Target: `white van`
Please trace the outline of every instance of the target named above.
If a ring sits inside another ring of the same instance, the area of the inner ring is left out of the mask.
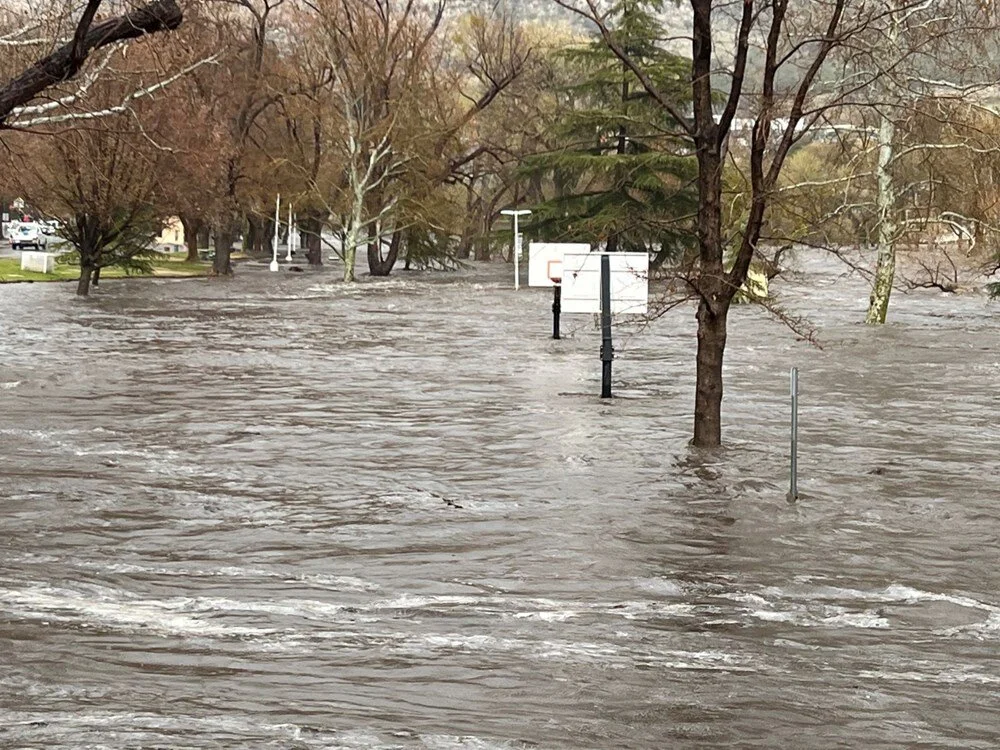
[[[10,232],[10,241],[12,250],[16,250],[23,249],[29,246],[34,249],[46,249],[48,239],[41,227],[37,222],[23,222],[12,226]]]

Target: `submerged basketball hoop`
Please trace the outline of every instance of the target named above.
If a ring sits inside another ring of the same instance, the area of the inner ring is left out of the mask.
[[[611,397],[611,368],[613,356],[611,314],[646,314],[648,301],[649,259],[647,253],[605,252],[592,252],[589,243],[543,243],[531,242],[529,246],[529,287],[553,287],[553,339],[560,339],[559,321],[560,313],[600,313],[602,337],[601,351],[602,369],[602,398]]]
[[[529,246],[529,286],[538,287],[553,287],[553,339],[560,339],[561,290],[563,258],[566,253],[586,253],[590,251],[590,245],[585,243],[543,243],[531,242]]]
[[[590,245],[586,243],[556,243],[530,242],[529,247],[529,265],[528,282],[531,287],[549,287],[557,285],[561,282],[563,258],[566,253],[589,253]]]
[[[565,254],[562,263],[563,311],[569,313],[599,313],[603,311],[601,300],[601,282],[602,258],[607,256],[610,285],[610,314],[643,314],[647,313],[648,293],[649,261],[647,253],[616,252],[612,253],[598,252],[581,253],[572,252]]]
[[[550,281],[557,285],[561,283],[562,269],[562,260],[551,260],[547,262],[547,268],[546,273]]]

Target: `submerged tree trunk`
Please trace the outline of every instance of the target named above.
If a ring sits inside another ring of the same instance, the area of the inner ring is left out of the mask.
[[[353,216],[347,231],[343,233],[343,257],[344,267],[343,282],[353,282],[356,280],[355,276],[356,254],[358,244],[360,240],[360,229]]]
[[[101,267],[100,266],[93,268],[92,279],[92,286],[96,288],[99,286],[99,283],[101,271]]]
[[[888,116],[882,113],[878,133],[878,158],[876,170],[877,189],[876,196],[876,204],[878,212],[878,246],[876,266],[869,306],[865,322],[870,325],[880,325],[885,323],[893,284],[896,258],[896,242],[897,228],[895,216],[896,202],[896,192],[891,167],[894,156],[895,124]]]
[[[721,445],[721,407],[723,395],[723,361],[727,337],[728,303],[722,311],[713,313],[706,302],[702,301],[699,306],[697,315],[696,396],[693,444],[700,447],[712,447]]]
[[[76,294],[80,296],[88,296],[94,269],[91,265],[81,263],[81,269]]]
[[[721,406],[723,394],[722,365],[727,336],[727,315],[731,296],[725,286],[725,272],[722,233],[722,156],[716,148],[707,148],[698,155],[699,170],[698,174],[699,206],[697,225],[700,258],[697,285],[701,298],[696,317],[697,325],[696,385],[693,444],[699,447],[717,447],[721,445]]]
[[[393,232],[390,242],[388,254],[383,259],[381,251],[382,242],[381,237],[368,244],[368,263],[371,276],[389,276],[397,260],[401,241],[401,231],[397,230]]]
[[[323,220],[318,214],[304,213],[299,219],[298,225],[304,240],[304,246],[306,250],[306,259],[310,266],[322,266],[322,239],[321,235]]]

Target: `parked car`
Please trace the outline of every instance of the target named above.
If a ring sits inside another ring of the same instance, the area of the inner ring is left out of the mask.
[[[29,246],[35,249],[42,249],[46,248],[48,240],[41,227],[37,222],[24,222],[12,227],[10,234],[10,241],[12,250],[16,250],[23,249]]]

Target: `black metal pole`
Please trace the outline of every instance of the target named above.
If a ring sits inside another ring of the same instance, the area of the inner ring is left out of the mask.
[[[611,398],[612,394],[611,389],[612,361],[614,352],[612,342],[611,321],[610,286],[610,262],[607,254],[601,254],[600,300],[602,337],[601,353],[602,367],[602,385],[601,398]]]
[[[553,315],[553,339],[560,339],[560,324],[561,302],[561,285],[557,283],[553,288],[554,292],[552,309]]]

